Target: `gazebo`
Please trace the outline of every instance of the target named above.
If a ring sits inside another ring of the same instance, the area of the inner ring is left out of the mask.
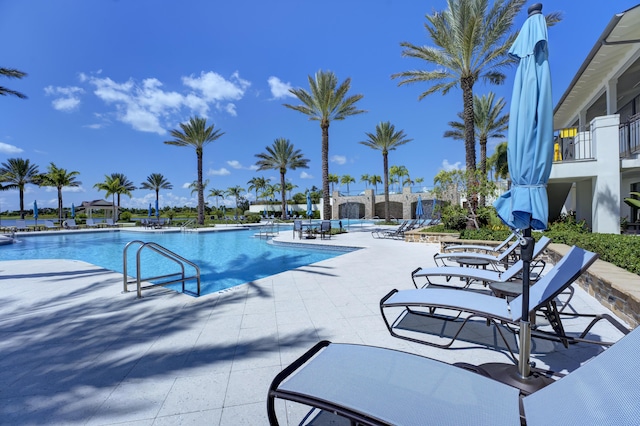
[[[92,201],[83,201],[80,207],[76,207],[76,213],[80,213],[85,212],[88,218],[92,218],[93,212],[96,211],[104,210],[104,217],[113,217],[114,208],[114,204],[105,200],[94,200]]]

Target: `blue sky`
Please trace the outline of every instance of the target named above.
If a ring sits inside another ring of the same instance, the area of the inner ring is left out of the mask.
[[[390,121],[414,140],[390,153],[390,165],[405,165],[413,179],[421,177],[428,188],[439,170],[464,166],[463,143],[441,137],[462,107],[461,90],[416,100],[427,85],[398,86],[391,74],[411,69],[426,69],[427,65],[401,56],[400,41],[431,45],[424,29],[425,15],[444,8],[445,0],[327,0],[320,2],[297,0],[215,2],[202,0],[60,0],[0,1],[0,66],[24,70],[29,76],[21,80],[1,79],[0,84],[28,95],[28,101],[9,96],[0,98],[0,163],[14,157],[28,158],[44,172],[51,161],[61,168],[78,171],[82,187],[63,190],[64,206],[106,197],[92,187],[110,173],[123,173],[138,186],[152,173],[161,173],[174,185],[172,190],[161,191],[161,205],[196,206],[196,200],[185,186],[197,179],[195,150],[166,145],[170,131],[194,114],[203,116],[226,134],[204,150],[204,172],[210,188],[226,189],[237,184],[245,188],[252,177],[261,176],[280,182],[274,171],[255,172],[256,156],[277,138],[286,137],[310,160],[309,169],[290,170],[286,175],[300,193],[313,186],[321,187],[320,125],[281,104],[299,102],[288,93],[290,87],[308,88],[308,77],[320,69],[333,71],[341,82],[350,76],[352,82],[350,94],[364,94],[358,106],[369,112],[330,124],[330,173],[353,176],[358,183],[350,185],[351,192],[364,189],[361,174],[382,174],[382,154],[358,143],[382,121]],[[554,101],[558,100],[611,17],[635,5],[638,1],[564,1],[545,2],[543,12],[562,11],[565,19],[549,30],[550,56]],[[39,206],[56,207],[56,189],[27,186],[25,208],[37,200]],[[137,190],[122,199],[122,207],[146,207],[156,197],[151,191]],[[475,85],[476,94],[492,91],[509,101],[515,68],[510,70],[503,86]],[[0,191],[0,211],[18,210],[18,191]],[[517,29],[527,17],[524,9],[515,25]],[[498,141],[489,141],[489,154]]]

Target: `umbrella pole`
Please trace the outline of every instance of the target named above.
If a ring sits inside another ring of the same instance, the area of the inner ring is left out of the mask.
[[[524,242],[521,246],[521,259],[523,262],[523,277],[522,306],[522,311],[520,327],[520,340],[519,363],[519,373],[522,378],[526,378],[530,376],[530,362],[531,338],[531,325],[529,321],[529,297],[530,275],[530,266],[533,256],[534,240],[531,235],[531,228],[527,228],[523,230]]]

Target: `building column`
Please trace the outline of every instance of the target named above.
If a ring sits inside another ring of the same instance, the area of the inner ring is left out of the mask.
[[[607,111],[607,115],[612,115],[616,113],[617,109],[617,85],[618,79],[612,79],[607,82],[606,91]]]
[[[620,205],[621,201],[620,164],[618,145],[618,139],[619,115],[609,115],[595,118],[591,123],[592,133],[592,141],[596,166],[593,191],[592,206],[592,232],[620,234]]]

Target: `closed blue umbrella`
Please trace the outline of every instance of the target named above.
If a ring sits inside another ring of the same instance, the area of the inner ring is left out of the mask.
[[[311,223],[311,218],[313,215],[313,209],[311,197],[310,192],[307,192],[306,200],[307,204],[307,211],[306,213],[309,218],[309,219]]]
[[[72,202],[71,211],[71,215],[72,219],[75,219],[75,206]]]
[[[159,203],[157,198],[155,201],[155,206],[156,218],[159,218]]]
[[[152,205],[153,204],[149,203],[148,212],[148,217],[150,218],[152,215]]]
[[[34,201],[33,210],[33,215],[35,220],[36,226],[37,224],[38,214],[38,210],[37,201]]]
[[[422,200],[421,196],[419,196],[417,201],[416,210],[415,214],[417,219],[421,219],[421,218],[423,215],[423,209]]]
[[[507,157],[512,187],[496,201],[494,205],[500,218],[511,228],[524,230],[524,238],[522,243],[523,277],[523,286],[522,321],[520,329],[520,338],[521,346],[519,364],[519,373],[522,379],[529,376],[530,326],[528,321],[529,301],[529,269],[533,248],[531,229],[545,230],[548,219],[548,200],[546,186],[550,174],[553,157],[553,112],[550,72],[548,61],[547,28],[545,19],[541,12],[542,4],[535,4],[529,8],[529,15],[509,52],[518,62],[511,102],[509,123]]]

